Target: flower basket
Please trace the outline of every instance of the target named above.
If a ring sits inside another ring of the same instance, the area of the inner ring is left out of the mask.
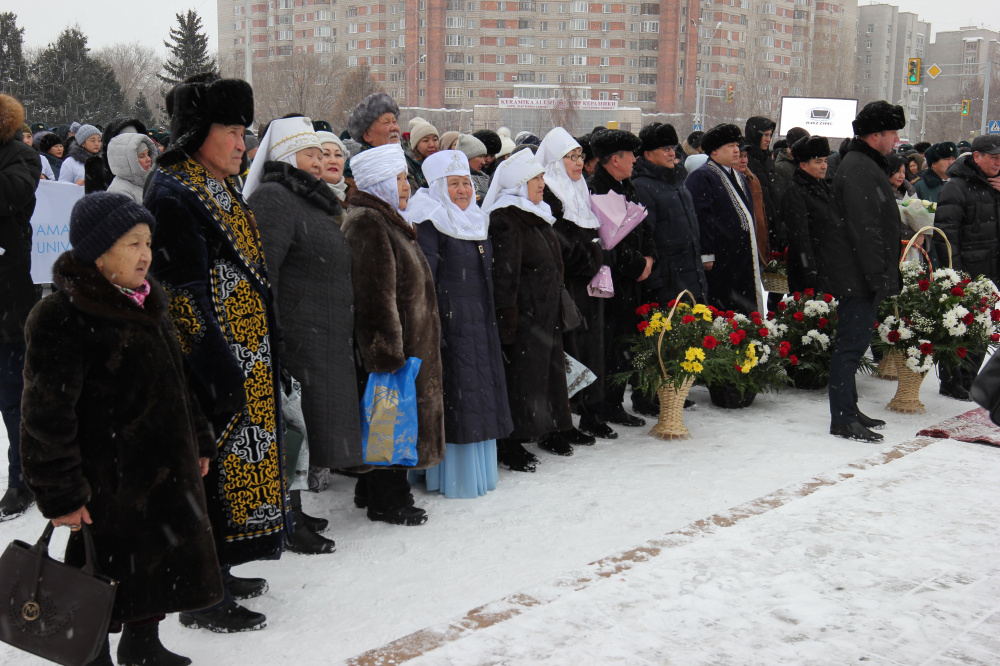
[[[896,364],[896,354],[884,354],[877,367],[876,373],[876,377],[886,380],[894,381],[898,379],[898,368]]]
[[[713,404],[719,407],[730,409],[740,409],[749,407],[754,401],[757,393],[749,390],[741,394],[737,388],[727,385],[716,383],[709,387],[710,398]]]
[[[681,388],[676,388],[669,379],[657,391],[660,409],[658,421],[649,432],[650,436],[663,440],[687,439],[691,437],[690,432],[683,422],[683,413],[684,403],[694,382],[694,377],[689,377],[682,382]]]
[[[769,317],[765,319],[759,312],[750,312],[749,316],[731,311],[724,311],[708,306],[714,317],[711,335],[706,337],[706,344],[710,344],[715,353],[706,363],[706,370],[700,379],[711,388],[717,386],[734,389],[738,395],[753,395],[771,390],[776,390],[789,382],[785,369],[787,364],[798,364],[798,359],[789,353],[789,342],[783,339],[783,329]],[[746,407],[751,401],[744,404],[740,404],[735,407]],[[727,404],[734,401],[722,400]]]
[[[896,393],[886,407],[891,411],[909,414],[917,414],[926,412],[925,407],[919,398],[920,389],[927,372],[916,372],[904,366],[900,366]]]
[[[785,369],[795,388],[805,390],[820,390],[826,388],[829,383],[829,373],[822,374],[818,374],[800,366],[792,366]]]
[[[782,357],[788,359],[787,373],[797,389],[815,390],[827,386],[832,352],[832,342],[838,321],[837,311],[838,301],[831,295],[808,288],[803,291],[785,295],[777,305],[775,313],[768,313],[768,317],[773,319],[787,346]],[[783,353],[779,348],[779,356]]]
[[[764,272],[762,275],[762,280],[765,290],[770,293],[783,294],[787,294],[789,289],[787,276],[771,272]]]

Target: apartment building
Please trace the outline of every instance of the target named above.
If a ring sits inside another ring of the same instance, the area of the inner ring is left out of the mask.
[[[859,7],[857,42],[857,75],[856,92],[861,106],[873,100],[884,99],[896,104],[902,104],[907,110],[908,122],[915,121],[920,115],[922,89],[927,85],[911,86],[907,84],[908,64],[910,58],[928,59],[931,34],[931,24],[920,20],[916,13],[900,12],[898,7],[886,4],[873,4]],[[931,63],[923,61],[922,65],[925,70]]]
[[[956,104],[970,96],[982,95],[985,73],[984,64],[989,56],[993,59],[992,71],[991,98],[996,100],[1000,94],[1000,87],[995,87],[1000,76],[1000,32],[969,26],[955,31],[939,32],[929,50],[929,61],[938,63],[947,76],[941,76],[934,80],[929,95],[932,103]]]

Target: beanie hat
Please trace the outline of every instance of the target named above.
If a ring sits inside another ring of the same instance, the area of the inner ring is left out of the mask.
[[[77,260],[86,263],[92,263],[114,245],[121,237],[138,224],[146,223],[152,231],[155,226],[155,220],[150,212],[140,204],[124,195],[105,192],[97,192],[85,196],[75,204],[71,213],[69,234],[73,255]]]
[[[451,145],[460,136],[460,132],[448,131],[441,135],[440,134],[439,150],[446,150],[453,149]]]
[[[455,149],[465,154],[469,160],[486,155],[488,151],[482,141],[471,135],[461,134],[456,144]]]
[[[71,123],[69,127],[69,131],[75,135],[78,131],[82,125],[78,122],[75,121]]]
[[[906,124],[904,108],[898,105],[893,105],[884,100],[880,100],[868,103],[858,114],[853,123],[853,128],[857,136],[862,136],[878,132],[904,129]]]
[[[675,129],[672,125],[655,122],[641,129],[639,134],[639,138],[641,142],[640,150],[643,152],[650,151],[669,146],[672,147],[678,145],[678,136]]]
[[[496,153],[496,157],[501,157],[511,154],[516,147],[516,144],[512,141],[510,129],[505,127],[500,127],[497,132],[501,143],[501,149]]]
[[[491,130],[487,129],[482,129],[472,133],[473,136],[482,141],[486,148],[488,155],[496,155],[502,148],[502,143],[499,135]]]
[[[710,156],[712,152],[730,143],[743,143],[742,138],[742,133],[739,127],[733,124],[721,124],[712,128],[702,136],[701,148],[705,154]]]
[[[75,134],[75,137],[78,144],[82,146],[87,139],[94,135],[101,135],[100,129],[90,124],[86,124],[79,127]]]
[[[439,136],[438,130],[424,119],[419,117],[415,117],[409,121],[410,135],[410,145],[413,150],[421,140],[429,136]]]
[[[810,137],[803,137],[791,146],[791,150],[793,158],[796,163],[807,162],[813,158],[829,157],[831,153],[829,142],[826,137],[818,136],[812,136]]]

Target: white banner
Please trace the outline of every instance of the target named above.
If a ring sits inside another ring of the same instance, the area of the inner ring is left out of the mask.
[[[853,137],[854,133],[852,123],[856,116],[858,101],[854,99],[782,97],[779,125],[779,134],[783,136],[793,127],[800,127],[809,131],[811,135],[816,135],[835,138]],[[831,146],[834,150],[837,146]]]
[[[559,109],[566,108],[567,104],[577,110],[596,110],[613,111],[618,109],[618,100],[593,100],[581,99],[567,100],[562,98],[552,99],[504,98],[499,98],[498,103],[499,108],[506,109]]]
[[[31,276],[35,284],[52,283],[52,266],[59,255],[71,248],[69,240],[69,222],[72,209],[76,202],[84,196],[84,187],[70,183],[45,180],[41,180],[36,191],[36,204],[31,221],[33,230],[31,264]]]

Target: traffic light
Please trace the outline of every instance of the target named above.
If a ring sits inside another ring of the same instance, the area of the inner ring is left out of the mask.
[[[968,116],[970,113],[970,107],[971,101],[967,99],[963,99],[961,103],[961,116]]]
[[[909,58],[907,84],[910,85],[919,85],[921,76],[921,58]]]
[[[727,84],[726,99],[726,103],[732,103],[734,94],[734,88],[732,84]]]

